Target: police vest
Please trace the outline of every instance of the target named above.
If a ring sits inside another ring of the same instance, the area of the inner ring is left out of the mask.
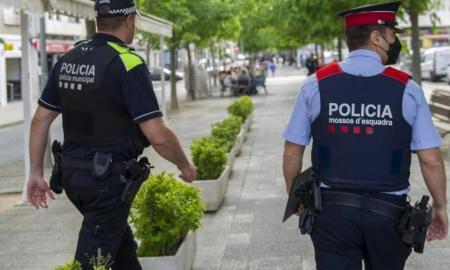
[[[409,186],[412,128],[404,118],[402,110],[403,96],[409,78],[408,74],[389,67],[381,74],[370,77],[362,77],[349,74],[342,71],[338,63],[335,62],[324,67],[316,72],[319,88],[321,103],[321,110],[319,116],[312,124],[312,134],[313,140],[312,161],[314,170],[324,184],[336,189],[352,189],[362,191],[374,191],[385,192],[401,190]]]
[[[149,143],[139,128],[132,120],[128,112],[124,106],[113,101],[102,87],[103,80],[107,80],[106,68],[116,57],[120,57],[127,71],[144,62],[128,48],[111,42],[101,46],[94,46],[88,41],[77,46],[66,54],[60,60],[59,70],[55,70],[58,86],[58,91],[61,103],[64,134],[65,141],[86,146],[104,146],[117,144],[129,139],[133,139],[139,154]]]

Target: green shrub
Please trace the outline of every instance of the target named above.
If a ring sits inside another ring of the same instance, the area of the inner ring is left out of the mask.
[[[218,139],[212,136],[209,136],[193,142],[191,146],[191,151],[192,159],[197,168],[197,179],[202,180],[217,179],[221,174],[225,167],[227,160],[227,152],[225,148],[218,140]]]
[[[144,257],[174,255],[182,241],[189,231],[195,231],[201,226],[200,222],[203,215],[204,205],[201,201],[199,191],[193,187],[178,181],[170,174],[163,173],[156,175],[152,175],[149,180],[144,183],[133,202],[131,213],[131,222],[136,230],[135,235],[140,243],[138,250],[138,255]]]
[[[252,99],[247,96],[243,96],[228,106],[228,112],[233,115],[241,117],[244,121],[246,120],[248,116],[252,113],[254,109]]]
[[[240,131],[242,123],[242,118],[238,116],[230,115],[225,119],[221,122],[216,123],[212,125],[212,136],[217,139],[218,143],[224,146],[227,152],[231,151],[231,150],[235,143],[237,137]]]
[[[74,262],[67,263],[61,266],[56,267],[54,270],[82,270],[82,266],[80,262],[76,261],[72,261]]]

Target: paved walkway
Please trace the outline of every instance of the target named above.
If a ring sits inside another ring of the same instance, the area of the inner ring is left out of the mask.
[[[255,97],[255,122],[240,156],[237,160],[224,204],[218,212],[206,215],[203,221],[203,226],[198,233],[198,251],[194,270],[242,269],[255,270],[272,270],[276,269],[297,270],[315,269],[312,245],[308,237],[300,236],[297,227],[297,222],[294,218],[282,225],[281,221],[286,199],[281,167],[283,141],[280,135],[288,116],[300,85],[305,76],[274,77],[268,80],[269,94]],[[60,196],[47,210],[34,211],[29,207],[17,207],[0,215],[0,269],[47,270],[58,264],[68,261],[73,255],[81,217],[64,196]],[[226,106],[232,98],[215,98],[185,104],[183,110],[173,115],[170,125],[180,138],[183,147],[188,150],[191,140],[208,134],[210,123],[223,119],[226,114]],[[413,255],[406,269],[446,270],[450,261],[450,240],[429,244],[424,255]],[[416,159],[414,159],[412,174],[413,200],[417,200],[421,194],[426,192]],[[149,150],[148,154],[158,170],[169,170],[175,172],[174,167],[156,157],[154,151]],[[309,159],[305,158],[304,166],[309,166]],[[298,72],[292,71],[288,75],[293,75]]]

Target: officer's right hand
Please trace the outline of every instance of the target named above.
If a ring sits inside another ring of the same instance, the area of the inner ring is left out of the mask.
[[[428,241],[438,240],[442,240],[447,237],[448,231],[448,220],[447,207],[443,207],[441,208],[433,206],[432,211],[432,222],[429,228],[427,238]]]
[[[31,175],[28,182],[27,187],[27,201],[33,206],[37,209],[42,208],[48,208],[47,200],[47,196],[52,199],[55,199],[53,194],[51,191],[47,182],[43,176],[39,176]]]
[[[181,173],[179,176],[182,180],[188,183],[192,183],[196,178],[197,174],[195,166],[193,166],[190,162],[188,165],[182,168],[179,168],[181,172]]]

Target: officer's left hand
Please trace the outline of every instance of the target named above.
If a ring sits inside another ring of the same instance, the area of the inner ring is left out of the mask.
[[[47,194],[50,199],[55,199],[53,194],[50,189],[46,180],[43,176],[35,176],[31,175],[28,182],[27,189],[27,201],[33,206],[37,209],[42,208],[48,208],[47,199]]]
[[[188,166],[184,167],[185,168],[180,168],[181,172],[181,173],[179,176],[182,180],[188,183],[192,183],[196,178],[197,174],[196,169],[196,167],[189,163]]]
[[[447,209],[446,207],[442,208],[440,208],[433,206],[432,211],[432,222],[429,228],[427,238],[428,241],[438,240],[442,240],[447,237],[448,231],[448,218]]]
[[[295,214],[296,216],[300,216],[303,212],[304,211],[304,207],[303,204],[301,204],[298,209],[298,210]]]

